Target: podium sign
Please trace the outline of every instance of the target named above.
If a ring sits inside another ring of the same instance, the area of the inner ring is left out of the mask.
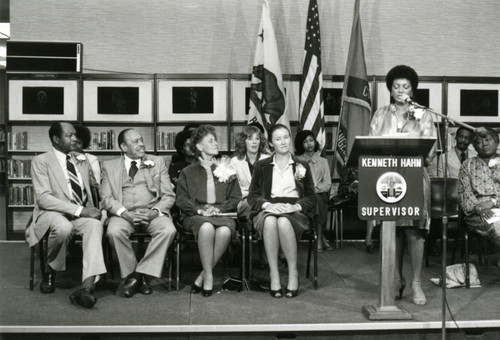
[[[422,182],[424,161],[421,156],[360,156],[358,164],[358,176],[359,180],[358,195],[358,217],[362,220],[380,220],[389,221],[414,220],[423,219],[423,187]]]

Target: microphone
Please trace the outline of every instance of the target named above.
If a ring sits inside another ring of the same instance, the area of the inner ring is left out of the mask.
[[[404,102],[410,105],[412,105],[419,108],[427,109],[428,108],[414,101],[409,97],[405,97],[404,101],[406,101]]]

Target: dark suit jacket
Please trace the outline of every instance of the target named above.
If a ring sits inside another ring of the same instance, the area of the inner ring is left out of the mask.
[[[262,205],[271,200],[271,192],[272,186],[274,165],[272,163],[275,157],[271,156],[271,157],[256,162],[249,191],[248,202],[252,209],[257,211],[261,210]],[[316,199],[313,180],[309,165],[307,163],[299,161],[296,157],[292,156],[294,162],[293,167],[293,172],[295,173],[297,164],[302,164],[306,169],[306,175],[301,180],[295,180],[296,186],[299,196],[297,203],[301,205],[303,213],[310,215],[315,211]]]
[[[177,189],[176,205],[182,212],[183,217],[197,215],[197,209],[203,209],[206,204],[207,192],[207,174],[205,169],[198,162],[188,166],[181,171],[178,182]],[[233,175],[225,182],[221,182],[214,176],[216,195],[216,203],[211,205],[219,208],[222,212],[235,212],[238,204],[242,197],[237,177]]]

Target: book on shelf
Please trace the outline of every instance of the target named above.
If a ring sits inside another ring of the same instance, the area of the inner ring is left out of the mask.
[[[175,140],[177,133],[178,132],[172,132],[158,131],[156,137],[156,141],[158,150],[175,150]]]
[[[26,131],[23,131],[19,132],[9,132],[7,137],[8,141],[8,149],[11,150],[27,150],[28,148],[28,132]]]
[[[107,130],[109,131],[93,132],[91,134],[91,141],[89,147],[90,150],[113,150],[114,148],[115,133],[114,130]]]
[[[32,185],[28,185],[26,186],[13,186],[9,188],[9,205],[34,205],[34,194]]]
[[[31,159],[9,159],[8,161],[8,165],[7,169],[8,177],[17,178],[30,178],[31,176]]]
[[[0,173],[5,173],[6,171],[6,167],[7,169],[6,163],[7,163],[5,159],[0,159]]]

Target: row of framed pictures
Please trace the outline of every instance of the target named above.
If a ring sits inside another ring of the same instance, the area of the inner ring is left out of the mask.
[[[132,79],[111,80],[83,80],[83,120],[87,122],[118,122],[145,123],[152,122],[155,108],[157,108],[157,122],[162,123],[193,121],[224,121],[243,122],[248,120],[249,101],[251,82],[246,79],[148,79],[144,80]],[[9,80],[9,121],[30,121],[77,120],[78,112],[78,80]],[[499,112],[500,82],[490,83],[447,83],[447,111],[451,118],[464,122],[491,123],[498,122],[500,118]],[[428,82],[422,81],[415,95],[415,101],[438,112],[444,112],[443,81]],[[343,82],[323,80],[323,91],[325,121],[335,122],[339,120]],[[287,110],[290,121],[299,121],[299,80],[289,80],[284,82],[287,101]],[[389,96],[384,79],[370,82],[372,98],[376,98],[376,107],[389,104]],[[153,96],[155,89],[158,96]]]

